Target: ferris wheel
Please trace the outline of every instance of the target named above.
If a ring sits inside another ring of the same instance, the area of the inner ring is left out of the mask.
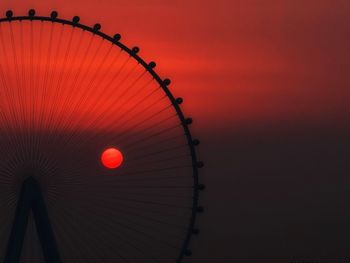
[[[26,16],[14,16],[12,11],[6,11],[6,17],[0,19],[0,244],[0,262],[18,262],[182,262],[185,257],[192,254],[189,245],[191,237],[199,232],[196,223],[197,214],[204,211],[199,202],[199,193],[205,186],[199,182],[198,171],[204,164],[197,160],[196,150],[199,140],[193,139],[189,129],[192,119],[185,117],[180,107],[183,100],[173,96],[169,89],[170,80],[160,78],[155,71],[156,62],[147,63],[138,55],[139,47],[129,48],[121,43],[121,35],[108,36],[101,31],[101,24],[96,24],[91,27],[81,24],[78,15],[71,20],[60,19],[56,10],[49,16],[38,16],[31,9]]]

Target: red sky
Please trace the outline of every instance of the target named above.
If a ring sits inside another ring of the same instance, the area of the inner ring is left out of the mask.
[[[201,127],[210,128],[210,125],[226,129],[230,127],[253,126],[262,122],[294,120],[311,121],[323,119],[339,120],[348,109],[347,103],[350,95],[346,90],[350,83],[347,73],[349,66],[350,50],[346,48],[349,44],[349,19],[347,15],[350,5],[347,1],[257,1],[161,1],[157,0],[147,1],[50,1],[45,0],[17,1],[1,1],[0,10],[13,9],[16,14],[22,14],[32,7],[36,9],[38,14],[49,14],[51,9],[56,9],[62,17],[69,18],[77,14],[81,16],[82,23],[91,24],[99,21],[102,25],[102,30],[110,34],[118,31],[122,34],[124,44],[141,46],[141,55],[147,60],[153,59],[158,62],[158,71],[162,77],[170,77],[173,81],[172,89],[175,94],[185,98],[185,111],[197,119]]]

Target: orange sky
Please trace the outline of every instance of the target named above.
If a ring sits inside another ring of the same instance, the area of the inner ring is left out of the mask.
[[[0,10],[11,8],[18,14],[26,13],[29,8],[35,8],[38,14],[49,14],[51,9],[56,9],[62,17],[69,18],[77,14],[81,16],[81,23],[92,24],[99,21],[102,25],[102,30],[110,34],[121,32],[124,44],[141,46],[141,56],[148,61],[152,59],[158,62],[158,71],[161,76],[169,77],[173,80],[172,91],[185,99],[184,110],[197,119],[201,127],[209,128],[209,123],[221,128],[251,126],[263,122],[297,120],[308,121],[324,119],[344,119],[343,114],[350,108],[347,106],[350,95],[346,90],[350,83],[347,73],[349,66],[349,31],[348,27],[350,18],[346,16],[350,6],[346,1],[338,1],[336,5],[331,1],[230,1],[226,0],[210,1],[162,1],[158,0],[146,1],[63,1],[41,0],[20,1],[6,0],[0,3]]]

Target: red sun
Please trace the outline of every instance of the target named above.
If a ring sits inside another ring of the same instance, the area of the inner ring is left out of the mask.
[[[122,164],[123,160],[123,156],[121,152],[118,149],[114,148],[108,148],[102,153],[101,157],[101,161],[102,163],[106,168],[113,169],[117,168]]]

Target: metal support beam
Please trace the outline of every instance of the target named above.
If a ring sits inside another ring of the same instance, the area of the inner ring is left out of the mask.
[[[26,232],[30,210],[32,209],[38,235],[46,262],[55,263],[59,263],[61,262],[53,232],[49,219],[47,209],[38,182],[32,177],[28,177],[23,183],[19,200],[17,206],[12,228],[9,239],[4,263],[18,263],[20,259],[24,238]]]

